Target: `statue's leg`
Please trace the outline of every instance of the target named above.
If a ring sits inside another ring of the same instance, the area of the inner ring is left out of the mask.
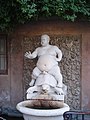
[[[30,83],[29,84],[30,86],[34,86],[35,82],[35,81],[41,72],[36,66],[33,70],[32,75],[32,79]]]
[[[36,79],[40,74],[41,72],[36,66],[33,70],[32,75],[32,79]]]
[[[35,87],[30,87],[27,91],[26,99],[27,98],[28,99],[32,99],[36,98],[36,96],[40,93],[41,89],[40,91],[41,87],[37,86],[33,86]]]
[[[55,87],[53,88],[55,93],[59,95],[64,95],[64,93],[62,89],[62,88]]]
[[[29,87],[27,91],[27,93],[31,94],[37,92],[41,91],[40,90],[40,87],[36,86],[32,86],[34,87]]]
[[[60,87],[62,87],[62,74],[61,74],[59,66],[57,66],[57,65],[53,67],[48,73],[52,75],[53,75],[57,82],[57,86]]]

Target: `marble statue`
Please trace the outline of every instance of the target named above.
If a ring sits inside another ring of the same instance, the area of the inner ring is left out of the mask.
[[[31,77],[32,76],[30,84],[29,83],[30,87],[27,90],[26,99],[28,99],[17,104],[16,108],[22,113],[23,113],[24,120],[59,120],[63,120],[63,116],[64,112],[69,111],[70,109],[68,105],[64,103],[64,98],[67,91],[66,86],[63,84],[62,79],[62,75],[60,71],[60,67],[58,66],[58,62],[60,62],[62,58],[62,53],[60,49],[56,46],[52,45],[49,44],[50,38],[48,35],[45,34],[41,36],[41,47],[36,48],[36,49],[32,54],[30,51],[25,53],[25,57],[31,59],[38,57],[37,64],[36,62],[36,66],[33,70],[32,73]]]
[[[36,48],[34,52],[32,54],[30,51],[25,53],[25,57],[30,59],[34,59],[34,58],[38,57],[37,63],[35,68],[34,68],[31,77],[32,75],[32,79],[30,83],[29,84],[30,86],[27,91],[27,99],[29,99],[33,98],[34,93],[36,97],[37,94],[40,97],[39,95],[43,95],[41,96],[45,97],[45,95],[51,95],[52,96],[53,94],[55,101],[56,99],[58,100],[60,95],[64,95],[63,86],[65,89],[65,87],[62,82],[62,75],[60,69],[59,65],[58,67],[58,62],[60,62],[62,58],[62,53],[60,49],[56,46],[55,45],[51,45],[49,44],[50,38],[47,34],[45,34],[41,36],[41,47]],[[50,96],[48,96],[49,99]]]

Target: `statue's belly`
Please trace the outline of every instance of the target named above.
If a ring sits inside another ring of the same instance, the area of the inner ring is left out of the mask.
[[[58,64],[56,60],[55,62],[55,58],[53,56],[49,55],[44,55],[40,57],[39,58],[37,63],[37,67],[42,71],[47,71],[48,72],[54,65]]]

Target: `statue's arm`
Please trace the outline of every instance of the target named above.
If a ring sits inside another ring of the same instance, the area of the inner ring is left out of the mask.
[[[39,50],[37,49],[32,53],[32,55],[30,51],[25,53],[25,55],[24,56],[30,59],[33,59],[37,57],[38,53],[37,51]]]
[[[56,55],[57,55],[56,59],[58,62],[61,61],[62,57],[62,51],[56,46],[55,50],[56,48]]]

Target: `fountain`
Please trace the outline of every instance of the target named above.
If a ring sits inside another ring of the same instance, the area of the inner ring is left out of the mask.
[[[66,95],[67,89],[67,87],[63,84],[62,79],[62,75],[60,71],[60,67],[58,66],[58,62],[61,61],[62,57],[62,53],[60,49],[56,46],[51,45],[49,44],[50,38],[47,34],[41,36],[41,45],[43,46],[36,48],[36,50],[32,53],[32,55],[30,51],[25,53],[25,57],[30,58],[28,59],[33,59],[37,57],[38,57],[38,60],[36,66],[33,70],[32,75],[32,79],[30,83],[29,82],[30,87],[28,88],[26,92],[27,93],[26,98],[28,99],[17,104],[16,108],[22,113],[25,120],[59,120],[63,120],[63,113],[69,110],[70,109],[68,105],[65,102],[64,104],[64,99]]]

